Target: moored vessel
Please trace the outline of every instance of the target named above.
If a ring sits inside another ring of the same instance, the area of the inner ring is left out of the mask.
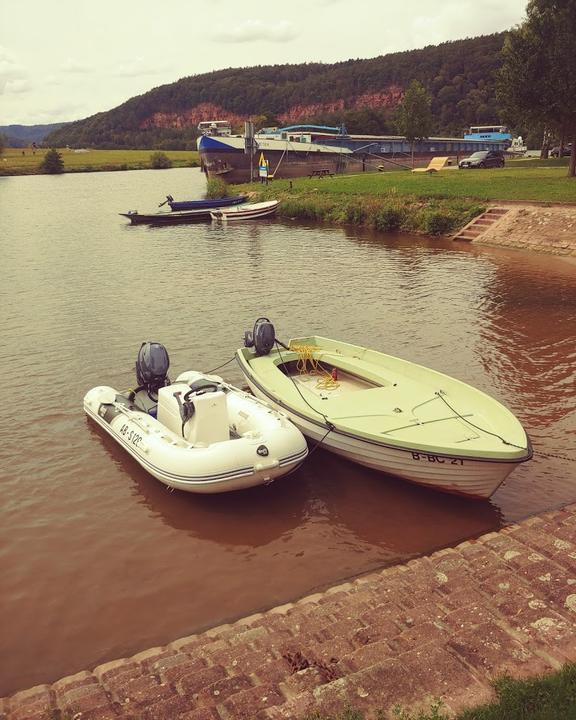
[[[211,216],[212,220],[222,221],[235,220],[245,220],[261,218],[273,215],[276,211],[280,201],[266,201],[266,202],[247,204],[233,207],[217,209],[211,211]]]
[[[276,340],[273,327],[266,318],[256,321],[253,333],[247,335],[246,347],[237,350],[236,357],[253,393],[277,409],[283,410],[308,438],[321,443],[326,449],[362,465],[435,489],[477,498],[489,498],[517,466],[533,457],[530,441],[520,422],[506,407],[488,395],[456,379],[417,364],[362,347],[318,336],[295,338],[285,345]]]
[[[138,386],[135,391],[121,392],[109,386],[100,386],[90,389],[84,399],[84,409],[87,415],[116,440],[120,446],[148,472],[169,487],[194,493],[218,493],[246,488],[268,483],[295,470],[306,458],[308,451],[305,439],[299,430],[282,413],[275,411],[256,398],[225,382],[221,377],[194,371],[183,372],[172,384],[167,376],[169,361],[165,348],[157,343],[142,343],[136,365]]]

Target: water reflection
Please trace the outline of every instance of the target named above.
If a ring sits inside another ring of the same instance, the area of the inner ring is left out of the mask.
[[[90,435],[99,445],[103,455],[102,462],[113,462],[119,482],[128,483],[133,495],[148,511],[151,517],[158,519],[171,528],[184,531],[190,536],[214,541],[225,546],[247,546],[255,548],[266,545],[303,522],[308,487],[302,481],[300,470],[265,486],[261,486],[240,492],[206,495],[171,490],[150,475],[109,436],[87,419]]]
[[[576,455],[574,368],[576,357],[576,269],[555,259],[451,243],[442,239],[387,235],[283,221],[153,228],[129,225],[115,213],[130,207],[152,211],[165,193],[158,185],[170,180],[170,192],[181,197],[204,194],[204,178],[195,170],[2,178],[2,206],[0,318],[3,330],[0,373],[10,380],[12,411],[2,414],[0,506],[0,615],[11,619],[0,639],[0,655],[12,659],[2,670],[0,694],[44,682],[238,616],[290,600],[338,580],[473,536],[576,497],[574,463],[542,454],[514,472],[488,503],[475,503],[426,490],[348,463],[319,449],[296,474],[243,493],[203,497],[168,491],[83,416],[82,397],[91,386],[106,384],[122,388],[133,386],[135,357],[143,339],[164,342],[171,356],[171,376],[187,369],[209,370],[229,360],[258,316],[271,317],[281,339],[314,333],[372,347],[456,376],[505,402],[522,418],[540,453]],[[243,378],[233,363],[218,371],[238,386]]]
[[[377,546],[389,552],[392,558],[406,558],[423,553],[423,548],[438,548],[497,529],[503,525],[500,509],[489,501],[472,501],[453,495],[445,495],[357,465],[326,451],[318,450],[310,459],[309,470],[315,474],[315,493],[324,500],[330,523],[345,527],[359,540],[368,545]]]

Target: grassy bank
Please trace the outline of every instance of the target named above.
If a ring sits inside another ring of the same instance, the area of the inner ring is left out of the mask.
[[[572,203],[576,205],[576,180],[567,177],[565,167],[550,164],[543,167],[514,161],[503,169],[461,171],[452,169],[430,175],[422,173],[414,174],[407,171],[353,175],[342,175],[321,179],[298,178],[293,180],[273,180],[267,187],[255,184],[241,186],[241,190],[254,191],[261,200],[276,198],[282,201],[279,210],[280,216],[308,219],[334,224],[347,223],[366,226],[385,231],[396,230],[434,234],[446,234],[460,228],[485,209],[487,204],[501,200],[536,202]]]
[[[462,712],[455,718],[450,714],[443,712],[441,705],[433,705],[430,710],[417,713],[410,713],[398,709],[392,714],[377,713],[378,720],[451,720],[567,720],[576,718],[576,665],[568,664],[562,670],[549,675],[523,680],[515,680],[505,677],[495,681],[496,700],[492,703]],[[364,714],[348,708],[337,715],[313,714],[306,720],[364,720]]]
[[[59,149],[63,160],[65,172],[88,172],[145,169],[150,169],[150,157],[156,150],[98,150],[78,151],[65,149]],[[37,174],[41,172],[39,167],[47,151],[43,149],[33,150],[29,148],[22,149],[12,148],[6,148],[0,159],[0,175],[20,175]],[[173,167],[199,167],[199,156],[197,151],[168,151],[162,151],[171,160]]]

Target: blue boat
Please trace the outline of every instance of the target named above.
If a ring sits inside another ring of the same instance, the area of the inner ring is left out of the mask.
[[[165,204],[169,205],[172,211],[177,211],[198,210],[232,206],[240,204],[247,200],[247,195],[240,195],[216,199],[193,200],[181,201],[175,201],[171,195],[168,195],[166,200],[158,206],[161,207]]]

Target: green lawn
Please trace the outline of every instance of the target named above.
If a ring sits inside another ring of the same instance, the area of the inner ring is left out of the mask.
[[[576,179],[568,177],[566,168],[551,164],[543,167],[530,164],[531,161],[512,161],[505,168],[469,170],[448,169],[431,175],[423,173],[413,174],[408,171],[401,171],[355,175],[338,175],[332,178],[318,179],[299,178],[292,180],[292,191],[288,180],[274,180],[265,193],[271,197],[288,192],[292,195],[304,194],[329,195],[333,197],[360,195],[366,197],[388,195],[409,196],[420,199],[470,199],[484,202],[498,200],[559,202],[564,203],[576,203]],[[252,189],[261,190],[260,186],[251,185]]]
[[[65,172],[86,172],[108,170],[145,169],[150,167],[150,157],[156,150],[90,150],[83,152],[65,149],[57,149],[61,154],[64,164]],[[0,175],[15,175],[40,173],[39,166],[48,150],[39,148],[33,153],[32,149],[6,148],[0,159]],[[173,167],[184,167],[199,166],[199,157],[197,151],[179,151],[168,150],[163,151],[172,161]]]

